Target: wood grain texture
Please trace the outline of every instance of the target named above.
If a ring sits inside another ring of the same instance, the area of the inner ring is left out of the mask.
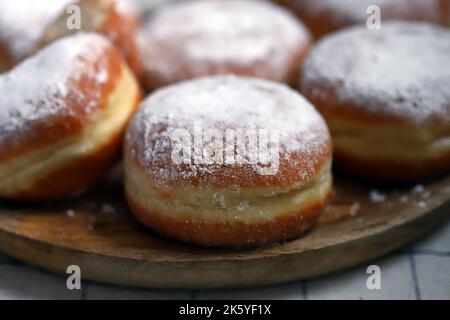
[[[120,187],[102,186],[78,199],[57,203],[22,206],[8,203],[0,203],[0,250],[45,269],[64,274],[68,265],[75,264],[81,266],[83,279],[133,286],[160,288],[213,288],[264,285],[308,278],[356,265],[387,253],[414,239],[450,217],[450,176],[421,186],[379,192],[359,184],[337,180],[332,202],[315,227],[305,236],[299,239],[264,247],[241,249],[213,249],[189,245],[161,238],[143,227],[132,218],[124,201]]]

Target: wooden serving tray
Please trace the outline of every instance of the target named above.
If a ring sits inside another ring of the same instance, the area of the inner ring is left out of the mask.
[[[133,286],[160,288],[210,288],[264,285],[311,277],[353,266],[387,253],[421,235],[450,216],[450,176],[421,186],[380,192],[359,184],[337,180],[332,202],[315,227],[306,235],[299,239],[269,246],[234,250],[193,246],[162,238],[138,224],[130,214],[119,186],[113,188],[99,187],[79,199],[50,204],[28,205],[28,206],[0,203],[0,250],[8,254],[45,269],[64,274],[67,266],[75,264],[81,267],[83,279]]]

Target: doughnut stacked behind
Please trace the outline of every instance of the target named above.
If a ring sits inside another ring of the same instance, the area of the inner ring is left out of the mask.
[[[121,2],[125,5],[131,6],[136,13],[143,19],[148,18],[151,13],[158,7],[162,5],[164,5],[170,2],[179,1],[181,1],[179,0],[118,0]]]
[[[119,53],[103,36],[92,34],[84,34],[65,38],[56,41],[36,54],[0,76],[0,178],[0,198],[24,200],[52,199],[71,195],[79,192],[90,185],[111,166],[120,152],[123,132],[139,101],[140,95],[138,84]]]
[[[326,202],[331,190],[331,145],[328,130],[322,118],[304,98],[284,85],[258,79],[232,76],[217,76],[188,81],[158,90],[143,102],[130,125],[125,140],[125,185],[128,201],[134,213],[143,223],[163,235],[180,240],[210,246],[245,246],[289,239],[303,234],[317,218]],[[263,160],[265,152],[259,153],[252,149],[243,155],[237,141],[246,141],[247,148],[259,146],[260,152],[266,145],[272,156]],[[255,140],[237,138],[247,130],[265,130],[266,141],[262,133]],[[180,155],[178,148],[181,144],[185,148],[183,161],[175,161],[173,155]],[[216,131],[215,139],[206,133],[210,128]],[[182,140],[172,139],[178,134],[180,129],[183,133]],[[205,153],[214,157],[214,161],[204,160]],[[214,141],[226,149],[218,149]],[[268,135],[279,137],[277,142]],[[226,136],[230,144],[223,144]],[[202,142],[195,147],[195,139]]]
[[[18,1],[0,0],[0,68],[8,69],[47,44],[61,37],[81,31],[102,33],[112,41],[122,52],[133,71],[140,73],[140,63],[134,35],[137,29],[137,17],[123,5],[113,0],[22,0]],[[75,4],[80,8],[81,30],[68,28],[67,23],[70,16],[74,11],[65,11],[71,4]]]
[[[36,44],[44,32],[47,24],[58,16],[72,0],[53,1],[49,0],[38,1],[30,0],[16,1],[0,0],[0,66],[4,69],[8,69],[24,58],[34,49]]]
[[[139,41],[144,73],[144,82],[149,91],[165,85],[205,75],[232,74],[254,76],[276,81],[290,83],[295,82],[299,67],[310,47],[310,38],[309,33],[302,24],[282,8],[264,1],[238,0],[231,1],[223,0],[211,1],[207,0],[189,1],[176,2],[158,9],[143,27],[139,34]]]
[[[367,10],[369,6],[376,5],[381,8],[381,16],[382,22],[389,20],[404,20],[430,22],[450,26],[450,0],[281,0],[285,5],[293,10],[311,30],[315,37],[319,37],[329,33],[348,26],[365,22],[369,16]]]
[[[450,31],[432,24],[391,22],[384,24],[380,31],[370,31],[363,25],[347,29],[324,38],[312,51],[304,65],[301,81],[300,90],[318,109],[328,122],[334,141],[336,167],[347,173],[372,180],[399,182],[423,179],[447,172],[450,168]]]

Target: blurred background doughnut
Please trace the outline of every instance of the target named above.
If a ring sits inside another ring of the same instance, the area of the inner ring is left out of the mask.
[[[199,0],[197,1],[176,1],[155,11],[139,32],[139,42],[144,71],[143,77],[146,88],[152,90],[165,85],[205,75],[232,74],[254,76],[281,82],[291,83],[295,82],[299,67],[310,47],[310,36],[308,31],[296,18],[283,8],[265,1],[237,0],[233,1],[221,0],[213,1]]]
[[[20,1],[0,0],[0,64],[5,69],[9,69],[22,60],[40,48],[60,37],[82,31],[89,32],[100,32],[110,39],[122,52],[133,71],[140,73],[140,63],[134,35],[138,26],[138,18],[129,7],[126,1],[103,0],[20,0]],[[81,11],[81,29],[69,29],[67,25],[68,13],[66,9],[73,4],[78,5]]]
[[[378,5],[381,9],[381,17],[382,21],[393,20],[405,20],[430,22],[450,26],[450,0],[279,0],[278,2],[282,3],[294,11],[303,22],[308,26],[315,37],[319,37],[347,26],[360,23],[366,21],[369,16],[367,12],[368,7],[372,5]]]

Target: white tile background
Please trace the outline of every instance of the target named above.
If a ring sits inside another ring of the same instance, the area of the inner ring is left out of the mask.
[[[450,299],[450,221],[429,235],[410,246],[391,255],[355,268],[341,272],[306,281],[300,281],[287,284],[254,288],[218,290],[153,290],[135,289],[91,283],[83,283],[82,290],[70,291],[66,289],[66,282],[64,278],[50,274],[0,254],[0,299],[156,299],[294,299],[298,300],[311,299]],[[381,290],[369,290],[366,286],[367,275],[366,269],[369,264],[380,265],[382,278]]]

